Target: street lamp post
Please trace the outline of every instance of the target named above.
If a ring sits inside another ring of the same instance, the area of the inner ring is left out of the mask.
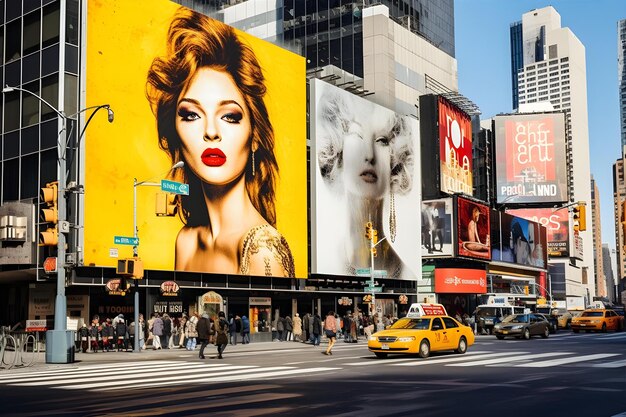
[[[137,178],[134,178],[133,187],[133,230],[135,241],[135,245],[133,245],[133,257],[138,258],[138,236],[137,213],[137,187],[142,186],[160,186],[160,183],[151,182],[154,178],[152,179],[138,182]],[[134,341],[133,352],[138,353],[140,352],[139,339],[139,330],[140,326],[139,319],[139,279],[135,278],[134,288],[135,286],[134,297],[134,320],[135,324],[134,331]],[[173,170],[184,167],[184,161],[179,161],[170,168],[164,175],[166,175]]]
[[[55,303],[54,330],[46,331],[46,363],[67,363],[73,361],[73,331],[67,332],[66,313],[67,309],[65,292],[66,278],[66,238],[65,233],[69,232],[65,195],[67,188],[66,157],[67,141],[60,137],[66,131],[67,121],[69,117],[57,109],[40,96],[30,90],[6,85],[1,92],[5,93],[20,91],[33,96],[54,111],[61,119],[61,127],[59,131],[57,143],[57,165],[58,190],[57,201],[58,223],[59,230],[57,244],[57,261],[59,265],[57,269],[57,291]],[[109,122],[113,120],[112,111],[108,105],[96,106],[94,114],[101,108],[107,108],[109,112]],[[90,108],[79,111],[72,117],[78,114]]]

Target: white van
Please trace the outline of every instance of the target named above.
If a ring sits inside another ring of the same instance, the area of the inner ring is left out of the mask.
[[[515,306],[504,303],[493,303],[489,304],[484,304],[477,307],[474,313],[478,334],[485,332],[492,334],[494,325],[502,321],[503,318],[512,314],[521,314],[529,312],[531,311],[529,309],[519,306]]]

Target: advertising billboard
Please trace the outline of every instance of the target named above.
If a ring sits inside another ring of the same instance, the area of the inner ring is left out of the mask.
[[[560,209],[554,211],[550,208],[543,208],[539,209],[523,209],[507,210],[507,213],[530,220],[537,222],[545,227],[547,231],[547,254],[551,257],[569,257],[569,213],[567,208]]]
[[[566,143],[564,113],[543,113],[541,114],[523,114],[495,116],[496,189],[497,203],[554,203],[568,201],[568,195],[566,164]]]
[[[453,222],[454,216],[454,209],[451,196],[450,198],[423,201],[421,205],[421,212],[422,240],[421,251],[422,257],[450,257],[454,256],[454,244],[453,246],[454,226]]]
[[[487,286],[486,271],[482,270],[462,268],[435,268],[435,293],[454,293],[483,294],[487,292]]]
[[[488,206],[463,198],[457,197],[457,217],[458,221],[457,226],[457,252],[458,256],[470,257],[477,259],[487,260],[491,259],[490,234],[490,211]]]
[[[441,191],[448,194],[461,193],[473,196],[472,157],[472,140],[471,121],[470,117],[439,95],[438,104],[439,136],[440,168],[440,181]]]
[[[87,2],[85,66],[85,107],[109,103],[116,119],[110,124],[99,114],[92,120],[82,144],[81,163],[86,167],[83,182],[87,191],[84,196],[84,264],[113,267],[118,253],[121,258],[133,257],[132,245],[114,245],[134,235],[133,215],[136,211],[139,256],[147,269],[283,277],[307,277],[307,226],[306,87],[304,58],[167,0],[96,0]],[[180,191],[176,197],[164,198],[158,193],[171,189]],[[157,217],[155,207],[159,202],[164,206]],[[164,216],[176,207],[178,216]],[[169,180],[169,188],[160,184],[163,179]],[[133,203],[134,190],[138,199]]]
[[[529,266],[546,269],[547,267],[547,229],[539,223],[509,214],[491,211],[491,239],[492,261],[512,263],[523,266]]]
[[[413,118],[401,115],[342,89],[316,79],[311,81],[311,154],[312,272],[318,274],[341,275],[371,275],[370,241],[366,236],[366,225],[370,223],[379,243],[375,246],[374,270],[383,278],[415,279],[421,274],[420,239],[421,233],[419,213],[421,197],[420,188],[419,123]]]

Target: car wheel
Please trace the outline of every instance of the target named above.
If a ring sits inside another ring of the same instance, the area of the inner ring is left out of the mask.
[[[523,337],[525,340],[529,340],[531,338],[530,331],[528,328],[525,328],[523,333]]]
[[[467,342],[465,337],[461,337],[459,341],[458,347],[455,352],[459,354],[463,354],[466,353],[467,349]]]
[[[542,335],[541,334],[542,338],[548,338],[550,333],[549,329],[546,327]]]
[[[387,353],[379,352],[375,352],[376,357],[382,359],[383,359],[387,358],[388,354]]]
[[[429,356],[430,350],[430,345],[428,341],[429,340],[424,339],[420,342],[419,349],[419,356],[422,358],[426,358]]]
[[[503,340],[504,338],[504,336],[502,335],[496,335],[497,339],[499,340]]]
[[[607,328],[606,323],[603,323],[602,326],[601,330],[604,334],[605,333],[607,332]]]

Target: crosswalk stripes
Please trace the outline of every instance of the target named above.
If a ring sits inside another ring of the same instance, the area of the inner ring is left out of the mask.
[[[22,373],[0,376],[0,386],[5,385],[20,387],[38,387],[42,386],[70,390],[96,390],[101,391],[153,387],[161,387],[172,386],[183,383],[209,384],[226,381],[267,379],[280,377],[282,378],[310,373],[317,373],[336,370],[341,368],[326,367],[300,368],[285,366],[270,366],[264,367],[253,365],[234,365],[221,362],[215,363],[182,362],[168,361],[138,361],[119,364],[104,364],[67,369],[57,369],[28,373]]]
[[[585,355],[566,358],[563,358],[545,361],[532,362],[523,364],[518,364],[514,366],[518,367],[523,367],[542,368],[574,363],[580,362],[589,361],[611,357],[617,356],[620,354],[594,354],[590,355]]]

